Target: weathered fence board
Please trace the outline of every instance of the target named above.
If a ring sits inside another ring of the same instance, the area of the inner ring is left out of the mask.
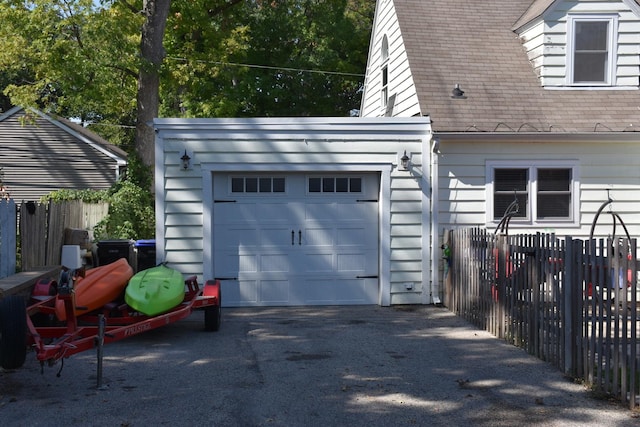
[[[0,200],[0,279],[14,274],[16,269],[16,210],[15,201],[4,198]]]
[[[22,203],[20,207],[20,230],[22,271],[28,271],[37,267],[57,265],[60,263],[61,249],[64,242],[64,230],[68,228],[89,230],[89,240],[93,239],[92,231],[94,226],[108,214],[108,204],[87,204],[77,201],[62,202],[35,203],[31,202]]]
[[[520,235],[509,236],[491,233],[479,228],[453,230],[448,237],[452,253],[451,266],[445,285],[445,303],[451,310],[474,324],[548,362],[570,375],[583,379],[603,391],[635,406],[640,395],[640,365],[637,336],[640,320],[636,258],[637,242],[633,239],[606,239],[581,241],[567,237],[561,240],[552,234]]]

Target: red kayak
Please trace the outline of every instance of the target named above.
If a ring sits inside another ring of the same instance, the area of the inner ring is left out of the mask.
[[[86,271],[85,277],[77,279],[74,285],[76,315],[86,314],[99,308],[114,300],[120,296],[124,290],[129,280],[133,275],[133,270],[125,258],[122,258],[110,264],[94,268]],[[66,316],[65,309],[63,300],[58,296],[56,302],[56,316],[61,321],[66,321]]]

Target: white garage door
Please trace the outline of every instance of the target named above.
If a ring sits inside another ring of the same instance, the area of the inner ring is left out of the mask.
[[[376,304],[378,300],[378,210],[379,176],[375,174],[325,174],[320,175],[300,174],[215,174],[214,179],[214,231],[213,235],[214,271],[216,277],[222,279],[223,303],[227,306],[345,305],[360,304]]]

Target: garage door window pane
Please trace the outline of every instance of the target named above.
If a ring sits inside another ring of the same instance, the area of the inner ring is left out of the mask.
[[[245,192],[244,191],[244,178],[232,178],[231,183],[232,188],[232,192],[237,193]]]
[[[317,193],[321,191],[321,179],[319,178],[309,178],[309,192],[312,193]]]
[[[272,191],[271,180],[270,178],[260,178],[259,181],[259,186],[260,184],[259,191],[262,193],[270,192]]]
[[[258,179],[256,178],[246,178],[245,181],[245,191],[248,193],[256,193],[258,190]]]
[[[349,182],[348,178],[336,178],[336,192],[348,192],[349,190]]]
[[[282,193],[286,192],[285,191],[285,178],[273,178],[273,192]]]
[[[362,182],[361,178],[350,178],[350,192],[355,193],[360,193],[362,190]]]
[[[335,182],[333,178],[323,178],[323,187],[322,191],[325,192],[334,192],[334,191],[335,185],[334,187]]]

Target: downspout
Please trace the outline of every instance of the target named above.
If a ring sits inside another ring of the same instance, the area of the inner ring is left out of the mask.
[[[431,217],[432,242],[431,261],[431,299],[433,304],[441,304],[441,289],[439,277],[440,244],[438,210],[439,189],[438,172],[438,163],[440,151],[440,143],[439,138],[432,133],[430,141],[430,147],[429,154],[431,161],[430,176],[431,186],[431,195],[430,199],[431,205],[430,209]]]

